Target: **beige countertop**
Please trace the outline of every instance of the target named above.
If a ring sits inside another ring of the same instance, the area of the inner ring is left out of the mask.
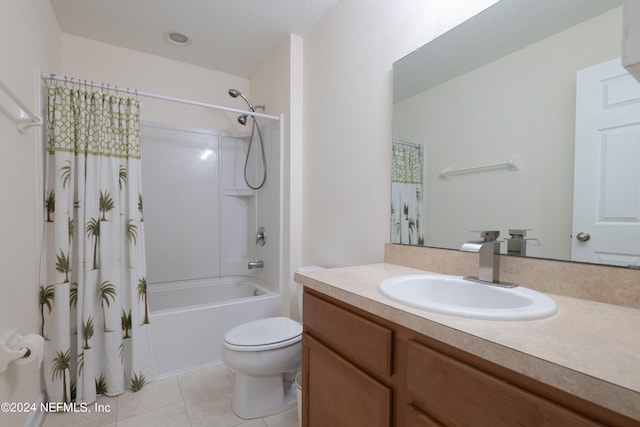
[[[378,289],[378,284],[385,279],[404,274],[424,274],[426,271],[384,263],[369,265],[321,270],[295,274],[297,281],[305,286],[369,312],[383,318],[453,346],[640,421],[640,309],[550,294],[557,304],[560,312],[548,319],[529,321],[497,321],[466,319],[431,313],[399,304],[383,296]]]

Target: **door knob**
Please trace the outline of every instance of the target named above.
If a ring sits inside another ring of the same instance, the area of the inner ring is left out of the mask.
[[[589,233],[585,232],[579,232],[576,237],[578,241],[583,242],[585,242],[589,241],[591,237]]]

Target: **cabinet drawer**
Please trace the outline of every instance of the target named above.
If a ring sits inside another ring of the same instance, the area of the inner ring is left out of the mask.
[[[507,382],[427,347],[414,341],[409,341],[407,349],[407,388],[413,395],[413,404],[443,424],[448,425],[501,426],[594,426],[599,425],[592,420]]]
[[[330,346],[364,368],[368,368],[383,376],[391,376],[392,369],[393,331],[305,292],[303,302],[304,327],[306,331],[325,342]]]

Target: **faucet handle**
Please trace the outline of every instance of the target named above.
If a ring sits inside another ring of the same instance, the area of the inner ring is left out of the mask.
[[[511,238],[514,239],[523,239],[526,235],[527,231],[531,231],[533,229],[509,229],[508,232]]]
[[[496,241],[500,234],[500,230],[472,230],[472,231],[480,233],[480,237],[486,242]]]

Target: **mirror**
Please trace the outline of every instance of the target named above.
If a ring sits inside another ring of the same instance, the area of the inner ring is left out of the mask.
[[[509,229],[525,230],[526,238],[532,238],[525,247],[527,256],[564,260],[572,260],[574,155],[576,100],[576,71],[620,57],[622,46],[622,0],[501,0],[477,15],[393,64],[394,96],[393,119],[394,156],[391,233],[392,243],[415,244],[458,250],[465,241],[480,238],[474,230],[501,230],[500,239],[509,238]],[[463,169],[460,174],[440,175],[447,167],[451,170]],[[507,253],[507,244],[502,244],[502,253]]]

